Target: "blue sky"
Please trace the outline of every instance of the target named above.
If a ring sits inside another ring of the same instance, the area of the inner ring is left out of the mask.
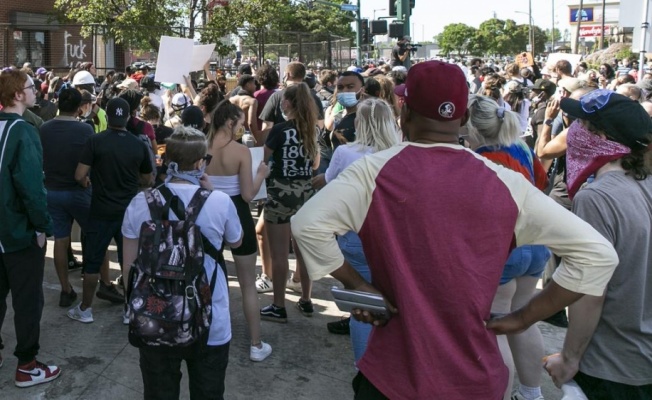
[[[411,21],[414,27],[411,33],[414,41],[430,40],[442,30],[446,24],[461,22],[476,27],[482,22],[493,17],[493,12],[499,19],[512,19],[521,24],[528,24],[528,0],[416,0],[416,4]],[[532,16],[535,24],[544,29],[549,29],[552,24],[552,0],[532,0]],[[563,32],[568,26],[568,9],[567,5],[572,0],[554,0],[555,12],[555,26]],[[372,19],[374,9],[388,9],[389,0],[361,0],[362,17]],[[388,11],[376,11],[376,17],[387,15]],[[526,12],[524,14],[514,12],[516,11]],[[355,0],[350,1],[355,4]]]

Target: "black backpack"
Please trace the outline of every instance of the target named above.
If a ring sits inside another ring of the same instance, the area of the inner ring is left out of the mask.
[[[184,347],[207,342],[212,316],[212,297],[218,272],[217,267],[209,282],[204,267],[204,253],[210,254],[216,261],[226,276],[225,263],[221,253],[204,237],[195,220],[212,191],[198,188],[186,209],[180,199],[164,186],[144,191],[151,215],[151,219],[142,223],[140,232],[138,256],[131,268],[128,292],[129,340],[134,347],[155,346],[163,348]],[[180,219],[175,221],[169,219],[170,207]],[[162,205],[162,198],[166,198],[166,204]]]

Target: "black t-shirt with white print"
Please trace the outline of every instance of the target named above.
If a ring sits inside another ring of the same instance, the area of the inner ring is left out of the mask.
[[[295,126],[294,121],[290,120],[273,126],[264,145],[273,150],[272,158],[273,162],[271,169],[270,178],[294,180],[307,179],[311,179],[313,161],[308,159],[306,151],[298,131]],[[317,141],[317,129],[315,126],[315,133],[314,140]]]

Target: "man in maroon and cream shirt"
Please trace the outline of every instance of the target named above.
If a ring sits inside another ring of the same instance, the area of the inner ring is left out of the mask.
[[[374,316],[354,311],[353,316],[374,324],[366,352],[358,364],[360,371],[354,382],[357,399],[502,399],[506,391],[508,372],[498,349],[495,333],[518,330],[552,314],[586,294],[601,295],[617,264],[617,257],[611,244],[586,223],[552,201],[519,174],[495,164],[458,144],[458,132],[467,119],[468,90],[463,72],[455,65],[432,61],[415,65],[410,70],[404,91],[405,102],[401,117],[401,126],[408,141],[385,151],[364,158],[353,164],[309,201],[292,220],[292,230],[302,252],[311,279],[316,280],[330,273],[350,289],[381,293],[396,312],[389,321],[377,320]],[[491,306],[505,262],[511,249],[524,244],[545,244],[563,260],[550,285],[525,308],[507,317],[489,322]],[[334,237],[349,231],[359,232],[373,277],[373,286],[366,283],[344,260]]]

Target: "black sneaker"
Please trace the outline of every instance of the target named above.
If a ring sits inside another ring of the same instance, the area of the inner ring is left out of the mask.
[[[270,304],[270,305],[263,308],[260,311],[261,320],[265,320],[275,322],[283,323],[287,323],[287,315],[285,307],[278,307],[274,304]]]
[[[343,317],[338,321],[327,323],[327,328],[329,332],[333,334],[346,335],[350,334],[350,328],[349,324],[350,320],[350,317]]]
[[[77,294],[71,286],[70,290],[71,289],[69,293],[62,291],[60,294],[59,306],[62,307],[70,307],[77,298]]]
[[[75,258],[74,258],[68,261],[68,270],[74,270],[82,268],[83,264],[80,262]]]
[[[119,292],[116,288],[114,284],[107,285],[100,281],[99,289],[96,294],[98,298],[109,301],[113,303],[118,303],[123,304],[125,300],[124,299],[124,295]]]
[[[560,311],[548,318],[543,320],[543,321],[555,326],[563,328],[567,328],[568,326],[568,320],[567,318],[565,309],[563,309]]]
[[[296,304],[297,309],[305,316],[308,317],[312,317],[314,310],[312,302],[309,300],[304,302],[303,300],[299,299],[299,300]]]

